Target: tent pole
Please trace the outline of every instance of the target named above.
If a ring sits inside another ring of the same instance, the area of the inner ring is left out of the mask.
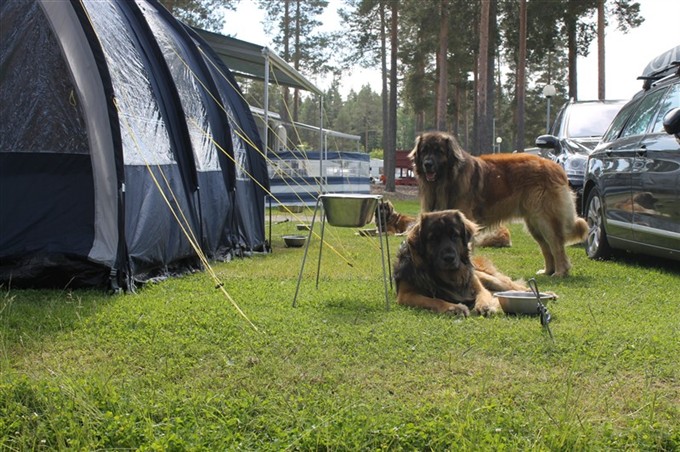
[[[325,160],[326,154],[324,144],[323,114],[323,97],[322,93],[319,97],[319,108],[320,140],[319,144],[320,148],[320,190],[319,194],[324,194],[324,188],[323,163],[324,158]]]
[[[268,48],[262,48],[262,53],[264,57],[264,111],[264,133],[263,142],[265,161],[266,163],[268,161],[267,157],[268,151],[269,120],[268,116],[269,110],[269,95],[268,91],[269,85],[269,55]],[[271,194],[268,194],[269,202],[269,243],[270,251],[273,250],[273,245],[271,239],[272,229]]]
[[[263,142],[264,146],[265,160],[268,152],[269,118],[269,76],[270,70],[269,51],[270,50],[266,47],[262,49],[262,53],[264,57],[264,133]]]

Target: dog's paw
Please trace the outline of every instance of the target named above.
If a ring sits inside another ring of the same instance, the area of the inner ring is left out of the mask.
[[[456,315],[460,316],[467,317],[471,314],[468,307],[462,304],[455,304],[451,303],[447,310],[443,311],[443,314],[450,315]]]
[[[503,313],[500,303],[496,297],[493,297],[492,302],[486,304],[474,306],[476,307],[472,310],[475,314],[480,315],[486,317]]]
[[[543,269],[541,269],[536,272],[536,275],[544,275],[551,276],[555,273],[554,270],[547,269],[549,270]]]

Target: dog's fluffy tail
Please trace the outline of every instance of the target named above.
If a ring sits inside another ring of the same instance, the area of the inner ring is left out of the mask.
[[[579,243],[583,242],[586,238],[588,233],[589,228],[587,222],[582,218],[577,217],[574,222],[570,231],[567,236],[567,245],[572,244]]]
[[[558,201],[561,201],[563,208],[562,213],[563,217],[562,224],[565,226],[563,232],[565,240],[565,245],[569,245],[584,242],[587,236],[589,229],[587,222],[584,219],[577,216],[575,201],[575,193],[565,184],[558,196]]]

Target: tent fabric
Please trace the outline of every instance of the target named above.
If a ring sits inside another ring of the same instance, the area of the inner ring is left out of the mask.
[[[235,229],[237,246],[244,250],[244,244],[252,243],[256,238],[264,236],[264,223],[256,220],[264,217],[264,203],[251,203],[250,199],[263,199],[269,189],[267,164],[259,150],[264,148],[249,106],[232,73],[214,51],[193,29],[186,27],[187,33],[191,36],[204,59],[216,83],[221,102],[228,121],[233,150],[235,190],[232,202],[236,224]]]
[[[221,62],[217,72],[203,43],[154,0],[8,1],[0,4],[0,130],[0,285],[61,287],[96,286],[134,288],[135,283],[200,268],[197,247],[210,258],[227,259],[236,254],[264,249],[264,191],[269,183],[256,125],[228,68]]]

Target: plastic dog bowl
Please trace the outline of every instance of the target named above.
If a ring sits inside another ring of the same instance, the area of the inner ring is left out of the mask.
[[[285,245],[288,247],[293,247],[297,248],[301,247],[305,244],[307,237],[308,236],[300,235],[284,235],[283,237]]]

